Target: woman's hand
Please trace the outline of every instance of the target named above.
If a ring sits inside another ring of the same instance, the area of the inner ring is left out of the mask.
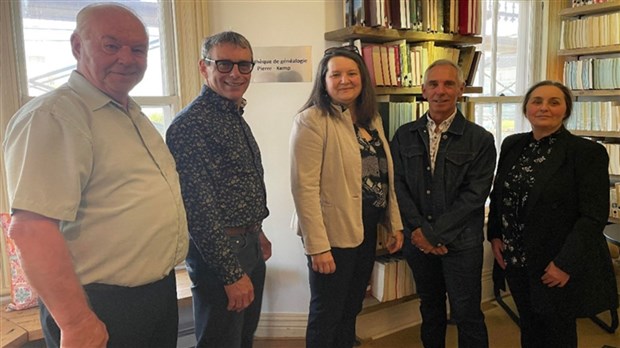
[[[503,242],[500,238],[493,238],[495,239],[491,239],[491,244],[494,257],[497,262],[502,269],[506,269],[506,265],[503,257],[503,253],[505,246]]]
[[[331,251],[327,251],[322,253],[311,256],[312,267],[313,271],[324,274],[330,274],[336,272],[336,266]]]
[[[391,236],[387,245],[388,253],[392,254],[396,252],[402,248],[404,237],[402,229]]]
[[[570,278],[569,274],[565,272],[555,265],[552,260],[546,268],[545,267],[545,272],[541,278],[542,282],[549,287],[564,287],[568,282]]]

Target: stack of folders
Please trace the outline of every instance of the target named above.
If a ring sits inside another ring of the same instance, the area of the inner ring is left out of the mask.
[[[411,295],[415,293],[415,286],[411,270],[406,261],[402,256],[384,255],[376,258],[371,278],[371,294],[380,302],[395,300]]]

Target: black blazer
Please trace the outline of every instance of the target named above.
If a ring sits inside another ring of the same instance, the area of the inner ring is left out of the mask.
[[[524,248],[527,255],[532,304],[534,308],[550,308],[579,317],[592,315],[618,306],[617,288],[609,251],[603,233],[609,214],[609,195],[608,156],[603,146],[592,141],[575,136],[564,128],[559,134],[549,159],[543,163],[525,208]],[[501,238],[501,219],[500,214],[503,184],[511,167],[515,164],[532,133],[514,134],[505,139],[502,145],[495,182],[492,192],[488,226],[488,239]],[[550,261],[571,276],[566,286],[549,288],[539,280]]]

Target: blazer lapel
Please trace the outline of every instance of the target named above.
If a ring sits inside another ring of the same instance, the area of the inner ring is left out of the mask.
[[[500,159],[500,163],[498,163],[498,171],[496,177],[496,186],[499,190],[499,194],[498,197],[502,197],[502,193],[504,189],[504,183],[506,180],[508,174],[513,166],[516,164],[519,157],[529,138],[529,133],[524,133],[517,138],[519,139],[515,139],[513,143],[506,147],[502,147],[502,152],[506,156]]]

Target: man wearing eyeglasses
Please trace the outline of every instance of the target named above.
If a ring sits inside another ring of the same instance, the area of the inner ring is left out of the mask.
[[[186,209],[191,240],[189,253],[186,261],[192,286],[196,338],[198,347],[251,347],[260,314],[265,273],[265,262],[271,255],[271,245],[262,230],[262,222],[269,214],[266,204],[266,192],[260,151],[249,127],[243,117],[245,102],[243,96],[249,85],[254,64],[251,46],[245,37],[235,32],[223,32],[204,39],[199,69],[205,83],[199,96],[178,114],[167,132],[167,143],[176,161],[181,183],[181,189]]]

